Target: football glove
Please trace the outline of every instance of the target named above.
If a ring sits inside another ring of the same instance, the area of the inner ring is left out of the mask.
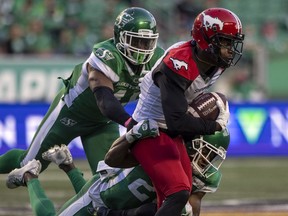
[[[130,143],[131,143],[137,140],[149,137],[155,137],[159,135],[159,131],[157,122],[151,119],[146,119],[148,120],[143,120],[139,122],[130,129],[126,134],[126,140]]]
[[[222,130],[220,131],[223,131],[226,127],[227,126],[230,115],[228,101],[226,101],[226,108],[225,110],[225,106],[223,102],[217,101],[216,102],[216,103],[219,109],[219,114],[216,120],[216,121],[220,126]]]

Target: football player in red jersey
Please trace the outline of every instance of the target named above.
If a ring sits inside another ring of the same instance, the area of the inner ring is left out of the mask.
[[[192,177],[189,158],[184,145],[184,140],[190,140],[196,135],[204,135],[213,134],[217,131],[221,131],[225,129],[229,118],[229,108],[223,103],[218,104],[220,113],[216,121],[210,121],[203,119],[194,117],[187,113],[188,104],[198,95],[208,90],[213,84],[227,68],[236,64],[242,56],[242,51],[244,36],[240,19],[232,12],[223,8],[210,8],[200,13],[196,18],[191,32],[192,40],[184,42],[180,42],[170,47],[162,58],[158,60],[152,71],[146,75],[140,85],[141,89],[140,97],[135,110],[132,116],[134,121],[138,122],[145,119],[152,119],[156,120],[160,129],[160,135],[154,138],[149,138],[140,140],[130,149],[133,155],[150,177],[157,193],[158,210],[155,216],[180,216],[183,208],[188,200],[191,188]]]

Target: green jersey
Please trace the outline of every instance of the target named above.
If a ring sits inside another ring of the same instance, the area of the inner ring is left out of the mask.
[[[107,208],[115,210],[119,210],[136,208],[144,204],[153,202],[156,203],[156,194],[154,190],[152,182],[140,165],[132,168],[126,169],[113,168],[106,165],[104,161],[100,161],[98,165],[97,172],[86,184],[80,171],[76,169],[70,172],[70,177],[76,180],[73,184],[74,188],[82,188],[77,194],[64,204],[57,215],[61,216],[68,215],[90,215],[90,212],[94,212],[97,207],[105,206]],[[51,215],[56,215],[55,210],[52,203],[46,196],[41,188],[39,181],[29,181],[27,186],[30,194],[34,194],[31,203],[32,207],[41,215],[48,215],[47,211],[51,212]],[[220,171],[207,178],[193,174],[193,193],[200,191],[208,193],[211,192],[215,192],[220,183],[221,177]],[[182,211],[182,215],[191,215],[191,207],[188,203]],[[75,187],[76,182],[82,186],[78,185]],[[45,205],[47,208],[40,208]],[[51,206],[50,209],[46,206]]]
[[[139,207],[142,204],[154,202],[156,198],[156,195],[152,184],[150,179],[143,170],[141,166],[136,167],[127,169],[112,169],[112,173],[109,173],[109,175],[101,177],[101,172],[100,172],[98,180],[90,187],[89,192],[91,198],[92,198],[94,207],[105,206],[111,209],[127,209]]]
[[[94,45],[93,51],[88,59],[83,63],[75,67],[70,77],[66,80],[63,81],[66,86],[66,93],[64,97],[65,102],[68,107],[72,107],[75,115],[80,115],[86,120],[91,121],[104,122],[108,120],[102,114],[98,108],[94,96],[89,87],[88,79],[87,62],[94,68],[104,73],[113,83],[115,97],[120,101],[123,106],[129,102],[138,99],[140,93],[139,82],[139,78],[143,77],[148,71],[150,71],[158,59],[163,55],[164,51],[161,47],[157,47],[153,56],[149,62],[141,67],[137,67],[138,72],[131,69],[136,66],[128,64],[124,57],[119,52],[115,46],[113,39],[110,39]]]
[[[154,190],[153,185],[150,179],[147,175],[143,170],[141,166],[135,166],[137,167],[126,169],[111,169],[113,173],[109,173],[109,171],[105,170],[105,175],[101,176],[99,173],[99,177],[95,183],[90,187],[89,192],[94,204],[94,207],[103,206],[103,205],[111,209],[126,209],[135,208],[143,204],[154,201],[156,198],[156,194]],[[208,178],[193,174],[193,188],[192,193],[198,192],[200,191],[208,193],[212,193],[216,191],[220,183],[222,174],[218,171]],[[122,197],[125,196],[125,199]]]

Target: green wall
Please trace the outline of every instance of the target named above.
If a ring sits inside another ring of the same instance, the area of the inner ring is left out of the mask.
[[[275,58],[276,59],[270,59],[269,62],[267,70],[266,78],[268,94],[269,98],[274,99],[287,99],[288,101],[288,55],[283,55],[283,56]]]

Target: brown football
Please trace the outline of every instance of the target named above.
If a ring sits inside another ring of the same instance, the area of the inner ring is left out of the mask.
[[[216,103],[217,100],[222,100],[222,101],[226,106],[226,100],[227,102],[226,96],[218,92],[209,92],[207,93],[203,93],[198,96],[189,104],[188,111],[190,113],[194,116],[196,117],[200,117],[207,120],[216,120],[219,114],[219,109]]]

